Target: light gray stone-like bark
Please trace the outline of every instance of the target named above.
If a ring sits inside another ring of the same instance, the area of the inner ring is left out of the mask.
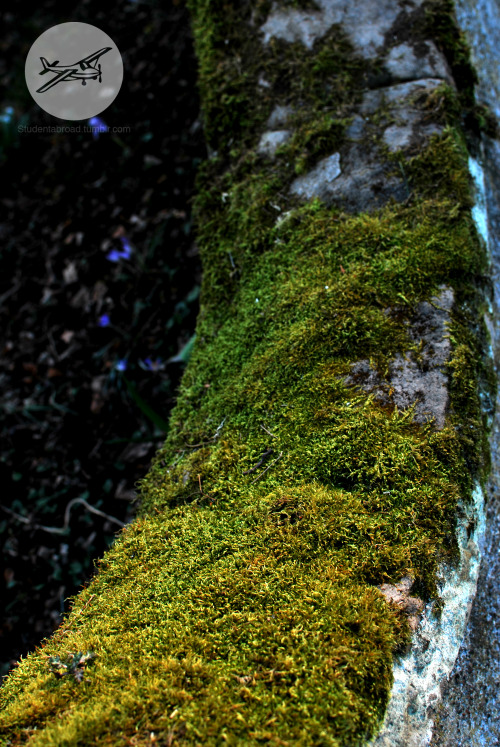
[[[275,153],[279,146],[283,145],[291,136],[291,130],[275,130],[273,131],[268,131],[262,134],[257,150],[260,154],[272,157]]]
[[[297,178],[291,185],[290,192],[306,200],[317,197],[327,203],[337,202],[347,211],[356,212],[383,205],[391,199],[402,201],[408,196],[408,188],[403,173],[387,162],[381,148],[386,147],[391,151],[416,152],[424,146],[433,134],[442,132],[442,126],[427,121],[425,112],[419,102],[439,87],[442,81],[434,78],[423,78],[366,92],[356,115],[347,131],[347,141],[340,151],[322,159],[310,172]],[[382,123],[373,124],[370,116],[385,111]],[[270,138],[278,132],[266,131],[262,137],[259,148]],[[382,141],[377,140],[382,129]]]
[[[378,736],[371,744],[375,747],[423,747],[430,744],[437,705],[441,698],[441,686],[453,668],[464,633],[476,589],[480,558],[479,544],[484,533],[484,496],[479,484],[474,491],[474,505],[462,506],[462,520],[457,530],[460,553],[460,561],[457,567],[442,568],[439,592],[443,603],[441,615],[435,613],[432,603],[426,606],[415,634],[410,653],[395,663],[393,690],[383,726]],[[469,536],[466,528],[470,524],[476,528]]]
[[[385,36],[401,11],[402,5],[396,0],[356,0],[318,0],[319,11],[294,9],[288,10],[275,8],[262,28],[265,43],[274,37],[290,42],[301,41],[308,49],[312,48],[314,41],[324,36],[333,25],[339,24],[348,36],[359,53],[366,58],[374,57],[384,45]],[[416,0],[406,4],[413,8],[422,5],[423,0]]]
[[[402,202],[408,195],[408,187],[402,174],[389,167],[379,148],[383,145],[392,152],[422,148],[431,136],[442,129],[434,123],[428,122],[426,113],[419,107],[419,100],[445,81],[453,85],[447,63],[432,41],[421,43],[416,51],[409,42],[387,49],[385,37],[403,10],[412,11],[421,5],[423,0],[401,3],[396,0],[348,2],[344,0],[319,0],[320,10],[283,9],[276,6],[261,28],[264,45],[274,38],[290,42],[301,42],[309,49],[336,24],[351,41],[357,52],[368,59],[381,55],[384,60],[385,75],[390,85],[367,92],[347,134],[350,141],[341,151],[324,158],[308,173],[297,178],[291,186],[291,192],[305,199],[317,197],[328,203],[338,201],[345,210],[355,212],[381,206],[392,198]],[[270,117],[258,148],[260,152],[272,157],[278,146],[288,139],[288,131],[284,131],[290,111],[279,105]],[[376,142],[380,124],[375,127],[370,123],[370,116],[382,109],[386,107],[386,125],[381,144]]]
[[[291,185],[291,192],[302,198],[310,199],[317,196],[327,200],[331,188],[332,182],[340,176],[342,172],[340,166],[340,153],[336,153],[319,161],[315,168],[306,175],[297,178]]]
[[[448,378],[444,368],[449,356],[451,347],[447,332],[450,311],[453,304],[453,290],[443,287],[442,292],[430,302],[423,302],[418,306],[409,331],[410,337],[419,349],[418,355],[410,351],[404,356],[397,354],[390,366],[388,379],[384,379],[372,368],[368,360],[362,360],[352,365],[350,374],[345,381],[348,385],[356,385],[373,394],[377,400],[384,404],[393,403],[401,412],[411,406],[415,407],[415,421],[421,423],[433,420],[438,429],[443,429],[449,401],[448,390]]]
[[[419,57],[409,43],[404,43],[392,48],[386,58],[385,63],[386,68],[394,80],[414,80],[421,77],[436,78],[442,79],[453,85],[453,81],[449,70],[443,57],[433,42],[429,41],[425,43],[426,51],[423,55],[421,49]]]

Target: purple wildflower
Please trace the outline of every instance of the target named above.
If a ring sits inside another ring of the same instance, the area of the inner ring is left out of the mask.
[[[129,259],[131,255],[132,251],[132,249],[129,240],[125,237],[120,237],[120,240],[123,248],[122,252],[122,256],[127,259]]]
[[[143,361],[139,361],[139,365],[144,370],[148,370],[153,372],[165,369],[165,364],[158,357],[155,361],[148,357]]]
[[[104,314],[99,317],[98,324],[101,327],[106,327],[110,325],[110,318],[108,314]]]
[[[115,366],[115,370],[122,372],[126,370],[127,368],[127,362],[125,359],[121,359],[119,360],[118,360]]]
[[[113,262],[117,262],[121,259],[129,259],[132,253],[132,249],[131,245],[129,241],[126,237],[120,237],[120,241],[122,245],[122,249],[120,250],[114,249],[110,250],[106,256],[108,260]]]
[[[114,262],[118,262],[122,257],[122,253],[115,249],[113,249],[106,255],[107,260]]]
[[[88,122],[92,129],[92,134],[94,139],[98,139],[100,133],[109,131],[109,128],[103,120],[96,116],[91,118]]]

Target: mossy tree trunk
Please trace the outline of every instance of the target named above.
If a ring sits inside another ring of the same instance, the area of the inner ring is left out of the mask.
[[[381,723],[391,690],[393,656],[407,645],[424,601],[435,597],[437,566],[455,555],[457,506],[469,502],[474,484],[484,477],[487,460],[484,417],[478,395],[489,393],[482,308],[488,260],[471,218],[472,195],[466,160],[480,123],[473,104],[473,75],[448,2],[379,0],[288,2],[278,8],[262,1],[190,0],[209,156],[200,173],[196,213],[204,276],[197,340],[171,421],[168,439],[142,485],[140,517],[122,532],[59,630],[9,676],[2,690],[1,744],[186,744],[355,745],[373,736]],[[391,603],[389,590],[405,576],[414,599]]]

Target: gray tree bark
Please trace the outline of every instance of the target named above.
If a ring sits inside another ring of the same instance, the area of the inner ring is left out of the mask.
[[[486,528],[477,591],[467,629],[456,663],[448,681],[443,684],[443,700],[439,709],[432,744],[444,747],[459,747],[479,744],[500,745],[500,730],[497,716],[500,709],[499,683],[500,679],[500,565],[498,549],[500,542],[499,504],[500,480],[498,459],[500,426],[498,406],[491,434],[491,473],[486,492],[487,500]],[[498,65],[498,51],[500,47],[500,9],[497,2],[484,0],[478,3],[460,0],[456,5],[458,21],[470,45],[472,60],[478,74],[476,94],[478,100],[489,107],[498,123],[500,116],[500,83]],[[500,149],[498,139],[482,133],[482,159],[485,171],[485,191],[491,263],[491,273],[494,289],[492,311],[496,329],[499,317],[498,297],[500,264]],[[493,349],[498,377],[498,332],[493,337]]]

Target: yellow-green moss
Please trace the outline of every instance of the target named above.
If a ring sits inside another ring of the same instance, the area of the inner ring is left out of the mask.
[[[485,360],[486,336],[481,320],[487,262],[470,217],[471,195],[463,137],[451,126],[415,158],[399,160],[411,189],[410,199],[370,214],[350,215],[316,201],[301,206],[286,191],[292,178],[340,138],[350,106],[358,97],[359,59],[341,60],[339,47],[319,46],[308,56],[293,47],[271,47],[269,64],[297,70],[286,94],[305,103],[294,138],[272,163],[255,155],[259,130],[269,113],[270,101],[250,102],[258,66],[247,68],[230,41],[242,22],[238,4],[192,0],[208,131],[212,146],[221,150],[201,171],[196,212],[205,271],[195,349],[183,380],[166,443],[141,487],[140,519],[123,531],[57,633],[10,675],[1,691],[0,744],[61,745],[173,745],[357,745],[373,734],[383,715],[392,683],[392,659],[410,638],[405,617],[387,605],[376,585],[412,574],[417,592],[427,599],[434,595],[437,564],[454,557],[457,503],[469,499],[474,480],[484,478],[487,465],[484,416],[480,408],[479,390],[489,391],[490,375]],[[344,383],[352,362],[366,358],[384,376],[394,355],[416,348],[407,329],[417,304],[434,296],[444,283],[456,294],[450,328],[452,352],[448,367],[451,408],[444,430],[414,422],[412,412],[381,406],[371,395]],[[49,657],[92,651],[97,655],[85,665],[83,682],[51,674]],[[299,83],[316,63],[334,91],[301,89]],[[430,102],[452,120],[461,107],[447,95]],[[335,113],[334,124],[318,115],[325,104]]]

